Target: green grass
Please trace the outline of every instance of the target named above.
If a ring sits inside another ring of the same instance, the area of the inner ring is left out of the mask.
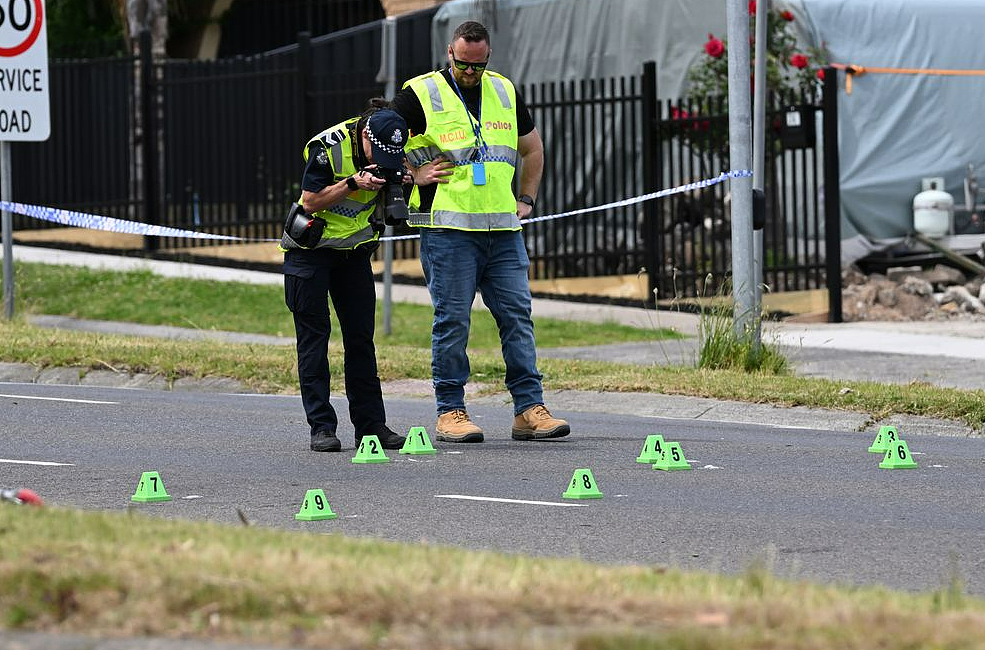
[[[299,647],[524,650],[795,650],[985,648],[985,603],[950,583],[933,592],[910,594],[877,587],[826,586],[775,578],[758,562],[736,577],[678,571],[662,566],[605,566],[572,559],[543,559],[420,544],[405,544],[332,535],[332,524],[314,524],[304,533],[158,519],[135,513],[100,513],[0,505],[0,627],[108,636],[150,636],[191,637]]]
[[[788,406],[822,407],[864,413],[877,420],[895,413],[958,420],[978,429],[985,423],[985,392],[942,388],[923,383],[901,385],[819,379],[732,370],[707,370],[684,367],[627,365],[606,362],[541,358],[538,363],[546,388],[594,391],[639,392],[685,395]],[[159,374],[171,380],[186,377],[218,376],[235,378],[261,392],[298,392],[295,350],[285,346],[248,345],[200,341],[177,341],[54,330],[34,327],[17,318],[11,322],[0,321],[0,361],[30,363],[37,367],[62,366]],[[430,349],[379,343],[378,347],[379,374],[384,381],[407,378],[430,379]],[[505,367],[499,350],[472,350],[469,356],[474,379],[487,382],[491,390],[501,390]],[[341,368],[341,347],[333,342],[329,352],[331,366]]]
[[[733,307],[730,301],[725,304],[702,308],[699,323],[699,338],[700,342],[697,366],[702,369],[720,370],[742,370],[746,372],[764,372],[779,375],[789,373],[788,361],[775,343],[756,339],[753,329],[761,325],[761,320],[750,322],[744,336],[738,336],[735,330],[733,318]]]
[[[238,283],[160,277],[149,272],[121,272],[17,262],[15,271],[17,310],[41,314],[64,315],[80,318],[255,333],[292,337],[294,333],[293,319],[285,305],[282,286],[267,286]],[[673,331],[665,329],[639,329],[616,324],[601,324],[561,321],[553,319],[534,319],[538,347],[578,346],[629,341],[661,340],[678,337]],[[432,311],[431,306],[396,303],[393,307],[391,336],[383,337],[380,322],[382,310],[378,304],[378,341],[400,346],[430,348]],[[470,346],[477,349],[498,349],[500,345],[495,322],[487,310],[473,311]],[[338,332],[338,322],[332,309],[333,331]]]

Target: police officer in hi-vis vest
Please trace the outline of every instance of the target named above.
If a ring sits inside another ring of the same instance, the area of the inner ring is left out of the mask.
[[[532,213],[543,168],[543,145],[528,110],[508,78],[486,69],[491,51],[488,31],[478,22],[468,21],[457,27],[447,51],[449,68],[410,79],[394,99],[394,107],[406,120],[412,135],[405,152],[416,184],[435,187],[429,215],[410,224],[419,228],[421,261],[434,308],[432,340],[432,373],[438,413],[436,439],[453,442],[482,442],[483,430],[470,419],[464,403],[464,388],[470,373],[467,353],[471,308],[477,289],[495,318],[499,330],[506,369],[505,383],[513,398],[512,437],[517,440],[564,437],[570,431],[568,423],[553,417],[543,403],[542,377],[537,368],[528,274],[529,260],[522,237],[520,220]],[[519,197],[513,195],[512,186],[516,165],[520,165]]]
[[[344,349],[344,380],[357,448],[363,435],[376,434],[385,449],[399,449],[405,439],[387,427],[373,339],[375,323],[375,287],[370,257],[378,245],[380,226],[371,221],[384,180],[373,174],[379,167],[404,173],[403,161],[408,132],[405,121],[381,99],[374,99],[365,113],[324,130],[307,142],[303,154],[306,164],[299,203],[304,212],[289,218],[281,245],[284,250],[285,300],[294,318],[297,342],[298,370],[302,399],[310,429],[312,451],[338,452],[342,447],[337,435],[338,416],[329,401],[330,377],[327,354],[330,331],[328,299],[330,295],[340,324]]]

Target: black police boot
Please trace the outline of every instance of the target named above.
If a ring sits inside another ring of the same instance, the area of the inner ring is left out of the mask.
[[[398,434],[385,425],[368,433],[377,435],[383,448],[391,450],[402,448],[406,439],[405,437]],[[356,435],[356,447],[359,448],[363,435]]]
[[[342,448],[341,442],[337,437],[335,433],[323,430],[319,430],[311,435],[310,450],[318,452],[340,452]]]

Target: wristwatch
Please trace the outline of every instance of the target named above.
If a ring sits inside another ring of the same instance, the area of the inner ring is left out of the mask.
[[[352,191],[356,191],[359,187],[354,177],[350,176],[345,179],[348,188]]]
[[[530,196],[526,194],[518,196],[517,201],[527,204],[532,208],[536,207],[535,206],[535,200]]]

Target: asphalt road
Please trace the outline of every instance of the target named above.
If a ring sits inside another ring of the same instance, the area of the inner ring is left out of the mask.
[[[979,439],[932,436],[906,436],[920,469],[891,471],[878,469],[879,457],[866,452],[871,434],[569,411],[559,414],[570,420],[574,433],[563,440],[521,443],[509,440],[510,406],[489,399],[469,409],[488,434],[484,445],[437,444],[437,456],[410,458],[391,452],[389,465],[352,465],[352,428],[346,424],[340,432],[347,449],[343,454],[316,454],[307,450],[307,432],[299,397],[166,392],[92,387],[0,383],[0,485],[33,488],[51,504],[106,510],[125,510],[142,471],[158,470],[175,501],[136,507],[153,515],[236,523],[238,507],[258,525],[553,556],[569,556],[610,563],[666,564],[691,569],[739,573],[761,558],[778,574],[826,582],[875,583],[906,589],[935,589],[957,575],[972,593],[985,594],[985,512],[985,442]],[[680,442],[695,471],[666,473],[635,462],[645,436],[651,432]],[[398,431],[422,424],[432,431],[434,417],[431,399],[389,399],[390,426]],[[605,498],[578,504],[559,498],[576,468],[591,467]],[[293,520],[306,489],[323,488],[339,520],[307,523]],[[439,494],[576,504],[565,506],[445,498]],[[61,463],[68,465],[22,464],[10,460]],[[345,423],[344,399],[335,402]]]

